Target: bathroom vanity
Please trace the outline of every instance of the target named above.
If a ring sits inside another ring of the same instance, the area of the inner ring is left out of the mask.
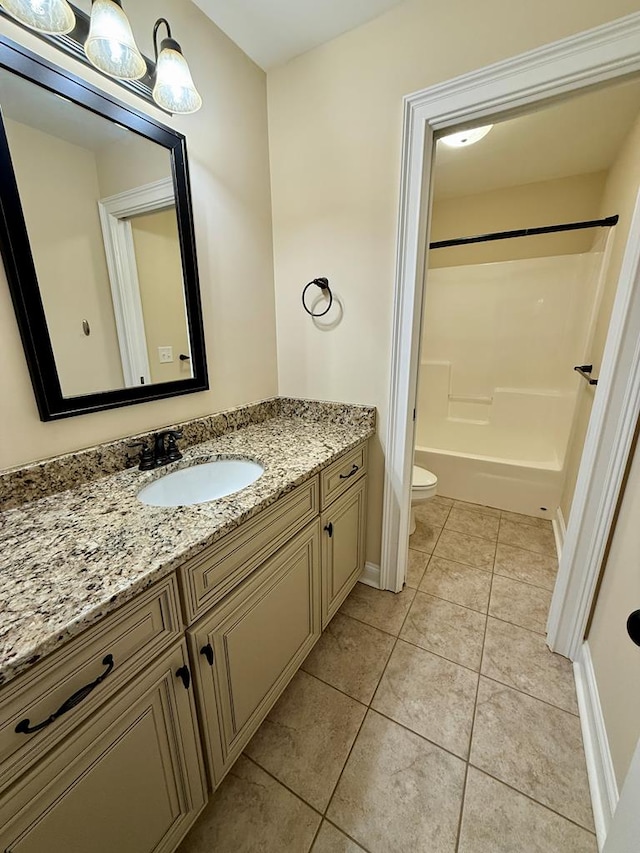
[[[0,849],[14,853],[89,851],[93,853],[173,851],[278,698],[364,569],[367,479],[367,441],[376,428],[374,409],[316,404],[275,401],[266,416],[257,406],[257,420],[190,447],[176,468],[219,457],[249,456],[264,466],[264,476],[240,492],[195,507],[148,507],[137,500],[137,492],[159,473],[127,470],[22,504],[4,512],[0,586],[6,618],[0,632],[0,793]],[[42,472],[32,471],[13,480],[31,484]]]

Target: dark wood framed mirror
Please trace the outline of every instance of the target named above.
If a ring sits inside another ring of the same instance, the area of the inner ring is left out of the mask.
[[[40,416],[49,420],[206,390],[208,382],[185,137],[6,38],[0,36],[0,248]]]

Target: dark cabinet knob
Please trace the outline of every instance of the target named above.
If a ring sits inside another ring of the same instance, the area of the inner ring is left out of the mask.
[[[189,689],[190,683],[190,673],[188,667],[185,665],[176,670],[176,676],[181,678],[185,689]]]
[[[627,622],[627,631],[631,639],[636,645],[640,646],[640,610],[636,610],[629,615]]]
[[[200,653],[205,656],[206,659],[210,666],[213,666],[214,662],[214,651],[212,645],[209,643],[201,648]]]

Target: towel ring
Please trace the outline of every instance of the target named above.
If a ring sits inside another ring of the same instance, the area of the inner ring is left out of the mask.
[[[321,317],[327,314],[331,308],[333,301],[333,295],[327,278],[323,277],[312,279],[304,288],[302,294],[302,304],[305,311],[312,317]],[[318,286],[323,292],[328,290],[329,298],[329,303],[325,310],[319,313],[315,313],[307,307],[305,300],[307,290],[313,285]]]

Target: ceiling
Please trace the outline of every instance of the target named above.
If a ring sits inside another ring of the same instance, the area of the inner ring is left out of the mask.
[[[635,80],[611,86],[580,95],[495,125],[489,134],[480,141],[466,148],[450,148],[438,142],[437,148],[434,193],[436,198],[457,197],[471,195],[496,189],[605,170],[609,169],[640,111],[640,80]]]
[[[98,151],[107,145],[121,141],[132,135],[131,131],[17,75],[3,69],[0,73],[0,99],[3,117],[10,119],[89,150]]]
[[[263,69],[268,70],[369,21],[399,4],[403,0],[271,0],[267,3],[262,0],[194,0],[195,4],[247,54]]]

